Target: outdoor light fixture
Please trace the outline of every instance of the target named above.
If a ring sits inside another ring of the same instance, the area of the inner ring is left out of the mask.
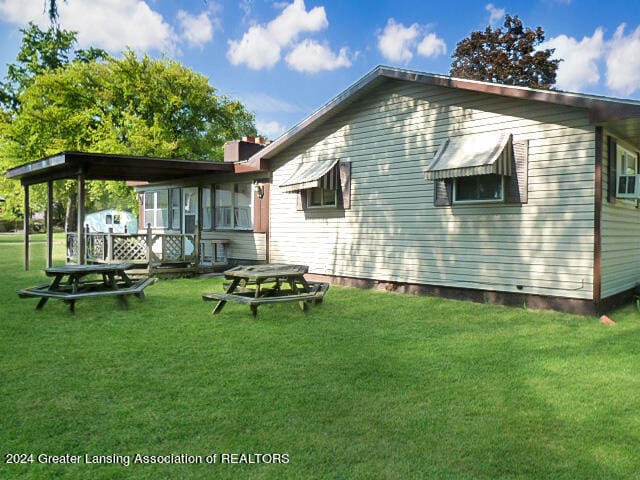
[[[254,190],[258,198],[262,199],[264,196],[264,185],[261,183],[256,182],[255,184],[254,182]]]

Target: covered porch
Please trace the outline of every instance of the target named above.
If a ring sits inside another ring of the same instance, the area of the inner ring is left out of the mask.
[[[199,229],[193,233],[157,232],[149,226],[137,233],[89,232],[84,224],[86,192],[85,184],[86,180],[118,180],[142,182],[154,182],[171,181],[197,176],[234,172],[234,165],[230,163],[180,160],[77,152],[62,152],[55,155],[11,169],[7,173],[7,177],[19,180],[24,188],[24,212],[30,212],[30,185],[47,183],[46,229],[47,233],[47,267],[51,267],[53,260],[53,227],[52,223],[53,197],[53,181],[73,178],[77,183],[77,231],[66,233],[66,261],[79,264],[131,262],[143,269],[151,270],[161,268],[184,272],[197,270],[202,267],[227,264],[226,251],[229,239],[201,239]],[[29,214],[24,215],[24,268],[30,270],[30,249]]]

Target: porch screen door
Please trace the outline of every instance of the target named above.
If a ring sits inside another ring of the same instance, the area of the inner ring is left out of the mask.
[[[195,234],[198,223],[198,187],[183,188],[183,223],[184,229],[183,233],[188,234]]]

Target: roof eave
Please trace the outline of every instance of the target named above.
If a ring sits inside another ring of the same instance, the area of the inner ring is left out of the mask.
[[[640,102],[634,101],[551,90],[544,90],[457,78],[384,66],[378,66],[308,117],[285,133],[268,146],[251,157],[249,161],[257,161],[263,158],[269,159],[286,148],[295,140],[339,110],[365,89],[384,79],[393,79],[410,81],[431,85],[496,95],[512,98],[556,104],[588,109],[591,123],[595,125],[613,121],[631,118],[640,118]]]
[[[73,178],[77,175],[83,174],[88,180],[124,180],[157,181],[207,173],[231,173],[235,170],[230,163],[168,159],[122,155],[118,155],[78,152],[63,152],[16,167],[7,171],[6,176],[12,179],[19,179],[23,185],[28,185],[67,178]]]

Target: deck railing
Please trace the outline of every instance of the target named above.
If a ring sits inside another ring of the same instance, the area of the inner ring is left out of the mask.
[[[126,233],[101,233],[89,232],[85,233],[86,261],[91,262],[106,263],[129,262],[139,264],[188,263],[197,263],[199,255],[199,241],[196,234],[154,233],[148,229],[147,233],[130,234]],[[67,233],[67,261],[78,261],[78,242],[76,233]]]

